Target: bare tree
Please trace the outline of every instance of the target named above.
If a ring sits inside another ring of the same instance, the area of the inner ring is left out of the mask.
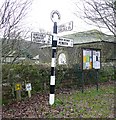
[[[10,54],[15,50],[19,50],[21,41],[25,39],[27,36],[27,32],[24,31],[24,29],[22,29],[23,20],[25,17],[31,4],[31,0],[5,0],[1,1],[2,5],[1,3],[0,10],[0,36],[2,40],[2,53],[4,56],[4,58]],[[15,56],[17,57],[19,54],[19,53]]]
[[[81,0],[81,7],[80,4],[78,4],[77,0],[76,3],[76,7],[77,11],[74,13],[79,17],[80,17],[84,20],[89,24],[90,24],[94,25],[93,24],[100,28],[105,28],[109,30],[115,37],[116,35],[116,1],[114,0]]]

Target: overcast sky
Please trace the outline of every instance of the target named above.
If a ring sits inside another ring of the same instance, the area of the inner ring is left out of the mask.
[[[87,25],[84,21],[78,18],[74,15],[75,10],[76,11],[74,3],[74,0],[33,0],[33,5],[32,3],[30,14],[29,12],[29,17],[27,21],[27,25],[29,25],[32,29],[32,30],[37,32],[38,31],[40,30],[38,29],[43,29],[47,31],[52,32],[53,24],[50,18],[50,14],[52,11],[53,10],[58,10],[61,15],[61,19],[58,24],[62,24],[72,21],[74,22],[74,30],[73,28],[72,32],[66,32],[65,34],[71,33],[74,32],[86,31],[88,30],[95,29],[95,26],[91,26]],[[81,0],[77,0],[75,1],[79,1]]]
[[[21,27],[23,28],[27,28],[27,27],[31,29],[31,32],[37,32],[40,30],[38,29],[43,29],[47,32],[52,32],[53,30],[53,23],[50,18],[50,15],[53,10],[58,10],[61,15],[61,19],[58,24],[61,25],[59,24],[64,24],[68,22],[73,21],[74,27],[74,29],[70,32],[65,32],[62,34],[70,34],[74,32],[80,32],[89,30],[94,29],[96,29],[96,27],[94,26],[87,25],[84,21],[78,18],[74,15],[74,13],[76,10],[77,9],[74,3],[75,1],[77,2],[79,6],[81,6],[80,4],[81,0],[33,0],[33,1],[32,5],[31,5],[27,16],[24,22],[25,26],[22,25]],[[106,31],[105,30],[106,34],[110,34]],[[5,0],[1,0],[3,1]]]

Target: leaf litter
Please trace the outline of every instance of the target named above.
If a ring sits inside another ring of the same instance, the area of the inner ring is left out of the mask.
[[[56,91],[55,104],[52,106],[50,106],[48,101],[49,99],[49,93],[38,93],[30,98],[27,98],[24,100],[16,102],[3,106],[2,111],[2,117],[5,118],[107,118],[113,118],[114,116],[114,97],[113,84],[106,84],[100,86],[101,91],[97,91],[100,93],[95,92],[95,88],[87,88],[87,90],[82,95],[81,91],[79,91],[75,89],[61,89]],[[113,89],[109,92],[107,91],[110,89]],[[90,93],[90,97],[89,95]]]

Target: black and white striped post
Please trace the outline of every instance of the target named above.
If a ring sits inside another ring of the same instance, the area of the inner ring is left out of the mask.
[[[55,91],[55,74],[56,60],[56,56],[57,42],[57,24],[58,23],[54,22],[54,27],[52,41],[52,56],[51,67],[51,71],[50,84],[50,97],[49,101],[50,105],[54,104],[55,93],[54,95]]]
[[[60,19],[60,15],[58,11],[53,11],[51,14],[51,18],[54,23],[53,29],[52,44],[52,57],[51,66],[51,70],[50,85],[50,93],[49,100],[49,104],[52,105],[54,104],[55,94],[55,74],[56,60],[56,56],[57,42],[57,22],[53,20],[54,18],[55,13],[58,17],[58,19]]]

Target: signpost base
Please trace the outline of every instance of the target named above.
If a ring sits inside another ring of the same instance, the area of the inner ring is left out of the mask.
[[[52,105],[54,104],[55,95],[54,94],[50,94],[49,99],[49,104]]]

